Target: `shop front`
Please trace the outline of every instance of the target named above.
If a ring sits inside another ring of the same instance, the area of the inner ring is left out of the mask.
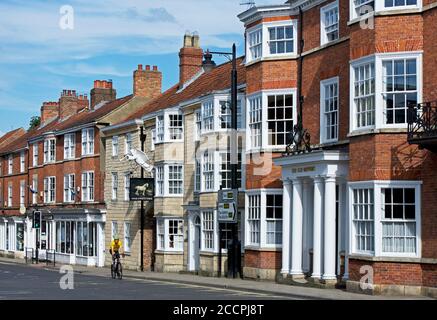
[[[98,209],[57,210],[42,210],[42,214],[41,229],[32,229],[32,213],[30,213],[27,222],[28,226],[27,230],[28,246],[26,250],[35,252],[38,246],[38,257],[42,260],[51,260],[55,259],[56,263],[84,265],[102,267],[104,266],[104,226],[106,219],[106,213]]]
[[[24,255],[25,238],[24,237],[25,224],[24,223],[23,217],[15,216],[10,217],[0,217],[0,256],[10,256],[16,258],[22,258]]]

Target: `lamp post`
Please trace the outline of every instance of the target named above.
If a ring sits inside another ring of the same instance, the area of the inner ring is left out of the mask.
[[[232,47],[232,52],[222,52],[208,51],[209,54],[216,54],[224,56],[232,62],[231,79],[231,102],[230,106],[231,112],[231,126],[230,149],[231,184],[231,188],[236,194],[235,202],[237,211],[236,216],[238,213],[238,181],[237,177],[238,161],[237,120],[237,68],[236,47],[235,42]],[[227,274],[235,278],[240,271],[239,269],[240,263],[236,263],[241,260],[241,254],[238,249],[238,223],[234,223],[232,226],[232,245],[234,250],[230,250],[235,254],[232,258],[232,267],[230,271],[229,269]],[[221,274],[221,226],[219,222],[219,277]],[[228,250],[228,259],[230,258]]]

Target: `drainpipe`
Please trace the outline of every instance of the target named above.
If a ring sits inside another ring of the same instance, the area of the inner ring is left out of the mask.
[[[299,7],[299,22],[298,33],[299,33],[298,37],[299,41],[298,56],[298,99],[299,97],[298,105],[298,124],[301,130],[303,127],[303,109],[304,97],[302,94],[302,89],[303,67],[303,59],[302,53],[304,48],[303,29],[303,12],[301,7]]]

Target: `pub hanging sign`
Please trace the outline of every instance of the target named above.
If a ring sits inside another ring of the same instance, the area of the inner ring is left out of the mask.
[[[131,201],[153,201],[154,197],[154,179],[152,178],[131,178],[130,181],[130,189],[129,196]]]

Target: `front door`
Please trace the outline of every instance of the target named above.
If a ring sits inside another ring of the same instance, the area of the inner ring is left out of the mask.
[[[44,260],[48,259],[47,258],[47,250],[51,249],[50,245],[51,243],[51,223],[45,220],[43,220],[41,224],[41,228],[37,230],[36,235],[36,240],[37,248],[39,252],[39,259]]]
[[[200,250],[201,246],[200,227],[200,217],[196,216],[194,224],[194,244],[193,248],[194,262],[194,270],[199,270],[200,266]]]

